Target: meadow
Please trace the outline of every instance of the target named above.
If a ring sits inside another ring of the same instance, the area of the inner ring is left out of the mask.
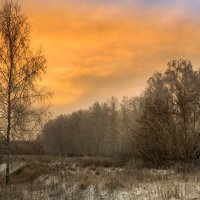
[[[130,200],[134,199],[143,200],[173,200],[177,199],[185,200],[200,199],[200,171],[198,165],[192,164],[177,163],[168,167],[163,167],[157,168],[153,166],[145,166],[142,162],[133,160],[129,161],[110,159],[112,158],[90,157],[79,157],[73,158],[57,156],[12,156],[11,175],[11,185],[6,187],[4,184],[4,171],[5,169],[4,158],[2,158],[0,168],[1,177],[0,198],[2,200],[9,200],[13,199],[20,200],[67,200]]]

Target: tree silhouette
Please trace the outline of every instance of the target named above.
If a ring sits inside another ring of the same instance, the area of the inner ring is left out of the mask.
[[[33,53],[30,47],[30,26],[25,16],[22,12],[19,4],[15,1],[4,1],[0,11],[0,116],[1,120],[0,129],[1,134],[5,137],[7,150],[6,169],[6,184],[9,184],[10,180],[9,176],[10,166],[10,141],[13,139],[26,138],[25,134],[32,132],[36,129],[36,125],[35,121],[41,120],[41,115],[44,110],[37,107],[39,101],[44,99],[45,95],[42,90],[40,90],[36,83],[40,79],[46,68],[45,65],[46,61],[40,51]]]

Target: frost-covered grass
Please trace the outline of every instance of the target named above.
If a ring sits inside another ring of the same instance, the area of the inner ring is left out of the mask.
[[[138,163],[132,162],[125,163],[113,159],[103,158],[79,158],[47,157],[23,157],[13,158],[14,162],[18,162],[18,166],[11,174],[12,181],[14,184],[9,187],[5,187],[3,184],[3,176],[1,180],[3,185],[0,188],[0,200],[16,199],[29,200],[52,199],[53,200],[80,200],[84,199],[91,200],[127,200],[137,199],[140,200],[172,200],[178,199],[182,200],[196,199],[200,199],[200,171],[199,167],[193,165],[177,164],[170,168],[165,169],[147,168]],[[23,166],[19,164],[21,162]]]

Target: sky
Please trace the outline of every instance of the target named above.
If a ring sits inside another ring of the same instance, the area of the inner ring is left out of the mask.
[[[103,101],[109,97],[114,96],[118,97],[139,95],[145,88],[147,79],[157,71],[163,71],[166,67],[167,62],[173,59],[187,59],[191,60],[197,70],[200,65],[200,0],[91,0],[20,0],[21,6],[31,25],[31,35],[33,48],[40,47],[47,59],[47,71],[42,82],[45,87],[53,93],[51,100],[52,110],[55,115],[69,113],[78,109],[82,109],[86,108],[96,100]]]

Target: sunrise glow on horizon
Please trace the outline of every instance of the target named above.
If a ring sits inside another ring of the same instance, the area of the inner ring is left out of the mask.
[[[21,0],[20,3],[23,10],[28,18],[31,25],[32,42],[34,47],[41,47],[48,61],[48,65],[47,73],[44,78],[43,83],[53,94],[52,100],[53,110],[55,114],[67,113],[80,108],[84,108],[90,105],[96,100],[102,101],[111,96],[116,96],[118,97],[139,95],[145,87],[147,79],[155,72],[163,70],[169,60],[182,58],[191,60],[195,67],[200,67],[200,27],[199,16],[200,2],[197,0],[165,0],[161,1],[155,0],[79,0],[33,0]]]

